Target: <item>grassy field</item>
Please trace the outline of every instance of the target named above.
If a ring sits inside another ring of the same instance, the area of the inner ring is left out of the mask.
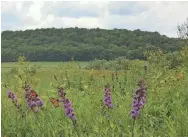
[[[61,65],[64,64],[65,66],[70,63],[68,62],[31,62],[31,65],[34,66],[38,66],[43,69],[51,69],[56,68]],[[5,62],[1,63],[1,68],[3,72],[8,71],[12,68],[16,67],[17,65],[17,63],[15,62]],[[84,67],[89,63],[87,62],[77,62],[77,64],[78,64],[82,67]]]
[[[188,131],[187,127],[188,123],[188,84],[188,73],[185,67],[180,67],[174,70],[169,70],[154,64],[149,64],[146,75],[144,72],[144,67],[142,66],[133,67],[129,70],[116,71],[104,70],[87,70],[78,67],[79,65],[83,66],[87,65],[87,62],[69,62],[65,63],[53,62],[39,62],[33,63],[29,66],[23,62],[18,63],[2,63],[2,136],[11,137],[15,136],[22,137],[77,137],[94,137],[98,136],[111,137],[188,137]],[[132,109],[132,98],[135,90],[139,87],[137,83],[142,77],[146,81],[147,87],[146,102],[138,117],[134,120],[131,116],[130,113]],[[59,107],[55,108],[48,98],[58,98],[58,91],[57,86],[60,86],[64,88],[66,93],[66,98],[71,99],[77,121],[74,127],[71,120],[65,113],[65,109],[61,103],[59,103]],[[37,113],[34,113],[27,105],[24,96],[24,90],[22,87],[26,81],[36,91],[44,103]],[[103,98],[104,100],[104,90],[106,84],[110,85],[113,108],[104,107]],[[7,97],[7,91],[9,90],[13,91],[17,97],[22,110],[16,108],[9,97]],[[34,65],[40,65],[39,69]],[[57,78],[57,82],[54,78],[54,74]],[[24,117],[21,116],[25,113]],[[12,67],[17,69],[11,69]],[[6,89],[4,85],[7,85]],[[19,78],[20,75],[22,79]]]

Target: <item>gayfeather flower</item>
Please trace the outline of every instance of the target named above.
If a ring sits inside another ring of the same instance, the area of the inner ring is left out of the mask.
[[[64,105],[65,113],[72,121],[74,124],[76,121],[76,119],[74,109],[72,107],[72,102],[68,99],[66,99],[63,101]]]
[[[66,93],[65,93],[63,88],[59,87],[61,88],[58,88],[58,93],[60,100],[59,98],[60,102],[64,101]]]
[[[33,112],[38,112],[39,108],[42,107],[43,103],[42,99],[41,99],[35,91],[28,85],[24,88],[25,90],[25,98],[27,102],[28,107],[30,107]]]
[[[18,100],[16,96],[13,92],[9,91],[8,92],[8,98],[10,98],[15,106],[19,109],[20,108],[20,104],[18,104]]]
[[[106,85],[105,88],[104,101],[104,105],[108,107],[108,108],[112,108],[113,107],[112,102],[111,91],[109,85]]]
[[[145,80],[141,80],[140,82],[139,80],[138,86],[139,84],[139,88],[135,90],[135,93],[133,97],[132,107],[133,107],[131,111],[131,114],[132,118],[136,119],[138,116],[140,112],[141,108],[143,108],[146,102],[146,90],[147,90],[145,85],[146,85],[144,81]]]
[[[63,88],[61,87],[58,88],[59,102],[62,102],[64,107],[65,114],[71,119],[74,125],[76,124],[76,119],[74,110],[72,106],[72,103],[69,99],[65,98],[66,93],[65,93]]]
[[[12,99],[13,102],[17,102],[18,101],[16,96],[13,92],[9,91],[8,92],[8,98]]]

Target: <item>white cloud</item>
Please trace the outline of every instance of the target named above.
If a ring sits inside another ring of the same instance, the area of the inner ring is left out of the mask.
[[[62,28],[69,27],[75,27],[96,28],[96,27],[108,29],[114,28],[137,29],[145,30],[150,31],[157,31],[162,34],[175,37],[177,36],[177,23],[183,23],[187,18],[186,14],[188,11],[188,2],[110,2],[106,1],[100,2],[93,2],[89,1],[79,2],[17,2],[13,2],[2,2],[2,26],[1,30],[10,29],[16,30],[21,29],[23,30],[28,29],[42,28],[53,27]],[[10,18],[13,16],[17,17],[22,25],[13,24],[12,22],[5,23],[5,18]]]
[[[41,18],[42,20],[42,15],[41,10],[43,6],[44,3],[40,1],[35,1],[34,3],[30,5],[29,10],[26,16],[31,18],[35,21],[39,23],[41,20],[42,22]]]
[[[29,25],[24,27],[23,29],[29,29],[42,28],[46,28],[53,27],[62,28],[62,27],[64,28],[69,27],[78,26],[82,28],[91,28],[95,27],[96,29],[96,27],[105,28],[105,26],[101,25],[101,24],[97,18],[91,18],[93,17],[88,18],[84,17],[76,19],[77,18],[62,17],[64,18],[58,17],[54,16],[56,15],[51,14],[47,16],[45,20],[44,20],[38,24],[36,25]],[[55,23],[55,27],[54,25]]]

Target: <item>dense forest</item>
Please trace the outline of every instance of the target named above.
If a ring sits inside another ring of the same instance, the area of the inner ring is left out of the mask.
[[[184,46],[183,40],[176,38],[169,38],[165,35],[161,35],[157,32],[149,32],[145,31],[137,30],[132,31],[124,29],[118,29],[108,30],[96,28],[97,29],[92,29],[80,28],[76,27],[74,28],[64,28],[58,29],[54,28],[40,29],[21,31],[3,31],[1,34],[1,39],[2,45],[1,49],[2,59],[3,62],[12,61],[16,61],[19,55],[24,56],[31,61],[68,61],[72,59],[80,61],[87,61],[95,59],[104,59],[109,60],[114,59],[118,57],[125,57],[128,59],[145,59],[143,52],[147,50],[154,50],[161,49],[167,52],[173,52],[181,49],[181,46]]]

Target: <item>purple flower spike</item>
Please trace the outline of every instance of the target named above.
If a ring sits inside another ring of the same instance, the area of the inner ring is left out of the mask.
[[[19,110],[20,106],[18,103],[18,100],[16,96],[13,92],[9,91],[8,92],[8,98],[10,98],[14,104]]]
[[[35,91],[28,85],[24,88],[25,92],[25,98],[27,102],[28,107],[34,112],[38,112],[38,110],[41,106],[42,108],[43,102],[42,100]]]
[[[65,113],[73,122],[74,124],[76,120],[76,119],[75,115],[74,110],[72,107],[72,104],[70,100],[69,99],[65,99],[64,104]]]
[[[72,121],[74,126],[76,123],[76,119],[74,110],[72,106],[72,103],[69,99],[65,98],[66,93],[65,92],[63,88],[62,87],[58,87],[59,102],[62,102],[64,107],[64,109],[66,116],[68,116]]]
[[[104,101],[104,105],[108,107],[108,108],[112,108],[113,107],[112,102],[111,91],[109,85],[108,85],[106,86],[105,87]]]
[[[145,85],[146,85],[144,81],[145,80],[141,80],[138,85],[140,86],[138,89],[137,88],[133,97],[132,107],[133,107],[131,111],[131,114],[132,118],[136,119],[139,115],[141,108],[143,108],[146,102],[146,89]]]

